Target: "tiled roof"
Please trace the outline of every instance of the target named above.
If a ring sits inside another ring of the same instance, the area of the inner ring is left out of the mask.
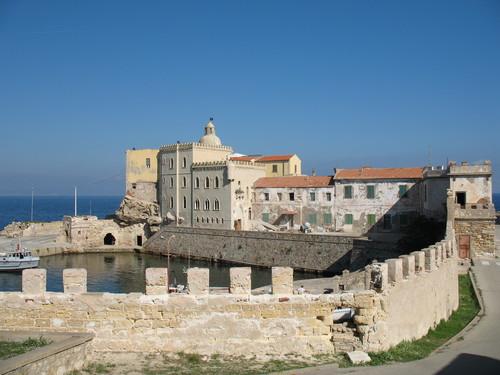
[[[295,154],[290,154],[288,155],[278,155],[256,156],[258,155],[252,156],[243,156],[231,157],[230,160],[241,161],[251,161],[253,160],[257,162],[270,162],[287,161],[291,159],[294,155]]]
[[[337,180],[364,180],[387,179],[423,179],[423,168],[419,167],[415,168],[363,168],[353,169],[337,169],[334,179]]]
[[[333,176],[288,176],[286,177],[265,177],[258,179],[255,183],[255,188],[297,188],[320,187],[327,187],[333,185]]]

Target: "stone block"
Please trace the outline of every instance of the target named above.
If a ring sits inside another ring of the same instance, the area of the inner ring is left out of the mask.
[[[251,294],[251,267],[231,267],[230,270],[230,294]]]
[[[272,267],[272,294],[293,294],[293,269],[289,267]]]
[[[63,269],[63,277],[64,293],[87,293],[87,270],[82,268],[78,269]]]
[[[360,351],[354,351],[352,352],[348,352],[347,354],[350,361],[354,364],[360,364],[367,363],[371,361],[371,359],[367,353]]]
[[[413,255],[403,255],[399,257],[402,259],[403,271],[403,277],[406,278],[410,279],[414,277],[415,275],[415,256]]]
[[[428,271],[432,271],[436,269],[436,263],[435,248],[430,247],[432,248],[427,248],[424,250],[425,256],[425,270]]]
[[[411,253],[412,256],[413,254],[415,261],[415,271],[416,273],[423,272],[425,269],[425,252],[423,251],[416,251]]]
[[[46,269],[25,269],[22,273],[22,292],[28,294],[42,294],[46,292]]]
[[[209,294],[209,268],[200,268],[194,267],[196,268],[189,268],[187,274],[188,285],[188,289],[190,294]]]
[[[388,278],[389,282],[393,282],[395,283],[399,282],[403,280],[403,264],[402,259],[397,258],[395,259],[389,259],[384,262],[388,265]]]
[[[147,268],[145,272],[146,294],[151,295],[168,294],[168,268]]]

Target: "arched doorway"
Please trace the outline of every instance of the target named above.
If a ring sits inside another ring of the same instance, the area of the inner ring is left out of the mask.
[[[116,240],[114,236],[110,233],[107,233],[104,238],[104,245],[115,245]]]

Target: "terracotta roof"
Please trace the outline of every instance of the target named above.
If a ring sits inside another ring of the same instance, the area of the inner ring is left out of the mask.
[[[362,167],[364,168],[352,169],[337,169],[334,179],[337,180],[363,180],[386,179],[423,179],[423,168],[419,167],[415,168],[372,168]]]
[[[327,187],[333,185],[333,176],[288,176],[286,177],[265,177],[258,179],[255,183],[255,188],[297,188],[320,187]]]
[[[245,156],[231,157],[230,160],[241,161],[250,161],[254,160],[257,162],[262,162],[287,161],[291,159],[294,155],[295,154],[290,154],[288,155],[269,155],[261,156],[257,155],[251,156]]]

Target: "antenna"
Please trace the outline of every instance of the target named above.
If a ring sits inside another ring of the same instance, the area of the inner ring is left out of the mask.
[[[74,192],[74,215],[76,218],[77,214],[77,188],[75,185]]]

